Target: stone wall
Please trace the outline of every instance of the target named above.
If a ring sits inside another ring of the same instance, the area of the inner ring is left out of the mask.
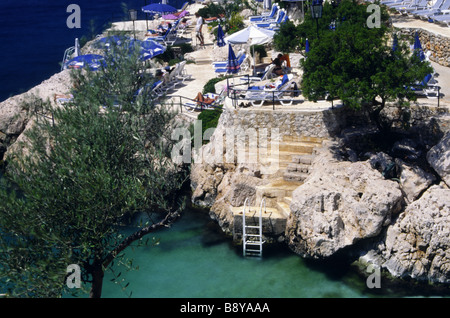
[[[422,48],[426,51],[431,51],[430,60],[437,63],[442,65],[448,67],[450,66],[450,38],[437,34],[433,33],[430,31],[418,28],[402,28],[399,30],[401,34],[414,39],[415,33],[417,32],[422,45]]]
[[[345,110],[342,108],[337,108],[320,111],[291,110],[281,109],[276,110],[268,109],[263,110],[253,108],[249,109],[243,108],[227,109],[222,115],[220,119],[220,125],[226,128],[231,127],[245,131],[250,128],[258,129],[263,128],[269,129],[274,128],[279,129],[279,134],[281,138],[284,136],[307,137],[327,138],[332,137],[339,133],[346,124]]]

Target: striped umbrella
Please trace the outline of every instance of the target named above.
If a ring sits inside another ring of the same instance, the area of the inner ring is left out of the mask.
[[[231,46],[231,44],[229,44],[229,53],[227,67],[227,73],[235,74],[239,72],[240,68],[240,66],[233,50]]]

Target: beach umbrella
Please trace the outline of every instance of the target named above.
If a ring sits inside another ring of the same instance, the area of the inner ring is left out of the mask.
[[[227,73],[234,74],[238,73],[240,69],[240,66],[233,50],[231,46],[231,44],[229,44],[229,51],[227,65]]]
[[[145,61],[163,53],[166,51],[166,47],[161,44],[149,39],[148,39],[144,41],[140,41],[141,53],[141,60]]]
[[[183,12],[177,13],[173,13],[165,15],[162,16],[163,19],[168,20],[177,20],[184,17],[189,14],[189,12],[185,10],[181,11]]]
[[[242,30],[232,34],[224,39],[225,43],[238,44],[245,44],[249,42],[250,45],[265,44],[272,41],[275,31],[269,30],[252,25]],[[255,62],[254,67],[253,73],[255,73]],[[252,55],[254,56],[254,46]]]
[[[422,62],[425,58],[425,56],[423,52],[420,40],[417,32],[416,31],[415,36],[414,46],[413,48],[416,53],[419,57]]]
[[[95,43],[96,48],[104,48],[108,49],[112,46],[120,46],[124,43],[131,40],[130,39],[130,38],[126,36],[116,35],[112,36],[109,36],[98,39]]]
[[[396,50],[398,46],[398,39],[396,34],[394,34],[393,40],[392,51],[396,51]]]
[[[308,38],[306,39],[305,48],[305,55],[306,55],[308,54],[310,50],[310,46]]]
[[[251,26],[232,34],[224,39],[225,43],[238,44],[244,44],[250,41],[250,45],[261,44],[265,44],[272,41],[275,31],[269,30],[252,25]]]
[[[103,56],[94,54],[89,54],[85,55],[81,55],[74,58],[69,61],[65,64],[65,69],[78,69],[82,68],[87,67],[94,71],[98,70],[102,65],[105,65],[105,61]]]
[[[146,13],[152,13],[165,14],[172,13],[177,11],[177,9],[169,5],[160,3],[155,3],[142,7],[142,11]]]
[[[217,44],[220,48],[221,47],[225,46],[224,35],[223,29],[222,28],[220,24],[218,25],[217,40]]]

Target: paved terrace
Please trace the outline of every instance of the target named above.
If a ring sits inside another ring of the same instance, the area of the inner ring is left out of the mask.
[[[187,18],[190,25],[180,42],[190,42],[197,50],[190,55],[195,59],[195,63],[190,64],[186,64],[187,73],[192,75],[192,79],[179,86],[174,90],[170,91],[167,97],[170,102],[173,96],[182,96],[193,99],[197,93],[202,91],[207,81],[217,76],[216,75],[211,64],[214,60],[214,55],[223,48],[218,48],[213,41],[213,37],[205,27],[203,32],[205,39],[205,48],[196,47],[195,31],[194,27],[196,21],[194,13],[204,5],[195,3],[188,6],[187,10],[191,13]],[[421,28],[450,38],[450,28],[441,26],[416,19],[397,15],[392,16],[394,26],[400,28]],[[441,88],[441,92],[440,107],[450,109],[450,68],[431,62],[437,73],[438,84]],[[276,109],[281,109],[303,111],[324,110],[332,107],[331,102],[322,101],[316,102],[306,101],[303,96],[299,96],[296,101],[290,106],[283,106],[278,103],[275,105]],[[162,20],[148,21],[135,21],[135,29],[138,36],[143,36],[148,28],[155,28]],[[417,99],[416,105],[435,107],[437,106],[437,99],[430,99],[423,97]],[[131,22],[114,23],[114,28],[121,30],[132,30],[133,26]],[[297,68],[293,68],[292,71],[296,77],[297,82],[303,71]],[[188,113],[183,109],[184,114],[191,119],[198,117],[198,112]],[[267,102],[259,109],[271,109],[273,104]],[[334,107],[339,107],[341,101],[333,101]],[[229,99],[226,104],[229,107],[234,107]],[[179,103],[179,97],[174,97],[173,99],[175,103]]]

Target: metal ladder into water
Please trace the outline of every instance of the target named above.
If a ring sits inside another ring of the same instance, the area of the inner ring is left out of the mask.
[[[243,214],[243,222],[242,220],[243,228],[243,234],[242,238],[243,242],[243,253],[244,257],[250,256],[255,257],[262,257],[262,247],[264,242],[262,239],[262,210],[264,205],[264,212],[266,209],[265,198],[261,201],[258,220],[257,224],[247,225],[246,218],[246,209],[248,208],[250,213],[250,208],[247,205],[248,199],[247,197],[244,203]],[[255,210],[253,214],[253,220],[256,213]]]

